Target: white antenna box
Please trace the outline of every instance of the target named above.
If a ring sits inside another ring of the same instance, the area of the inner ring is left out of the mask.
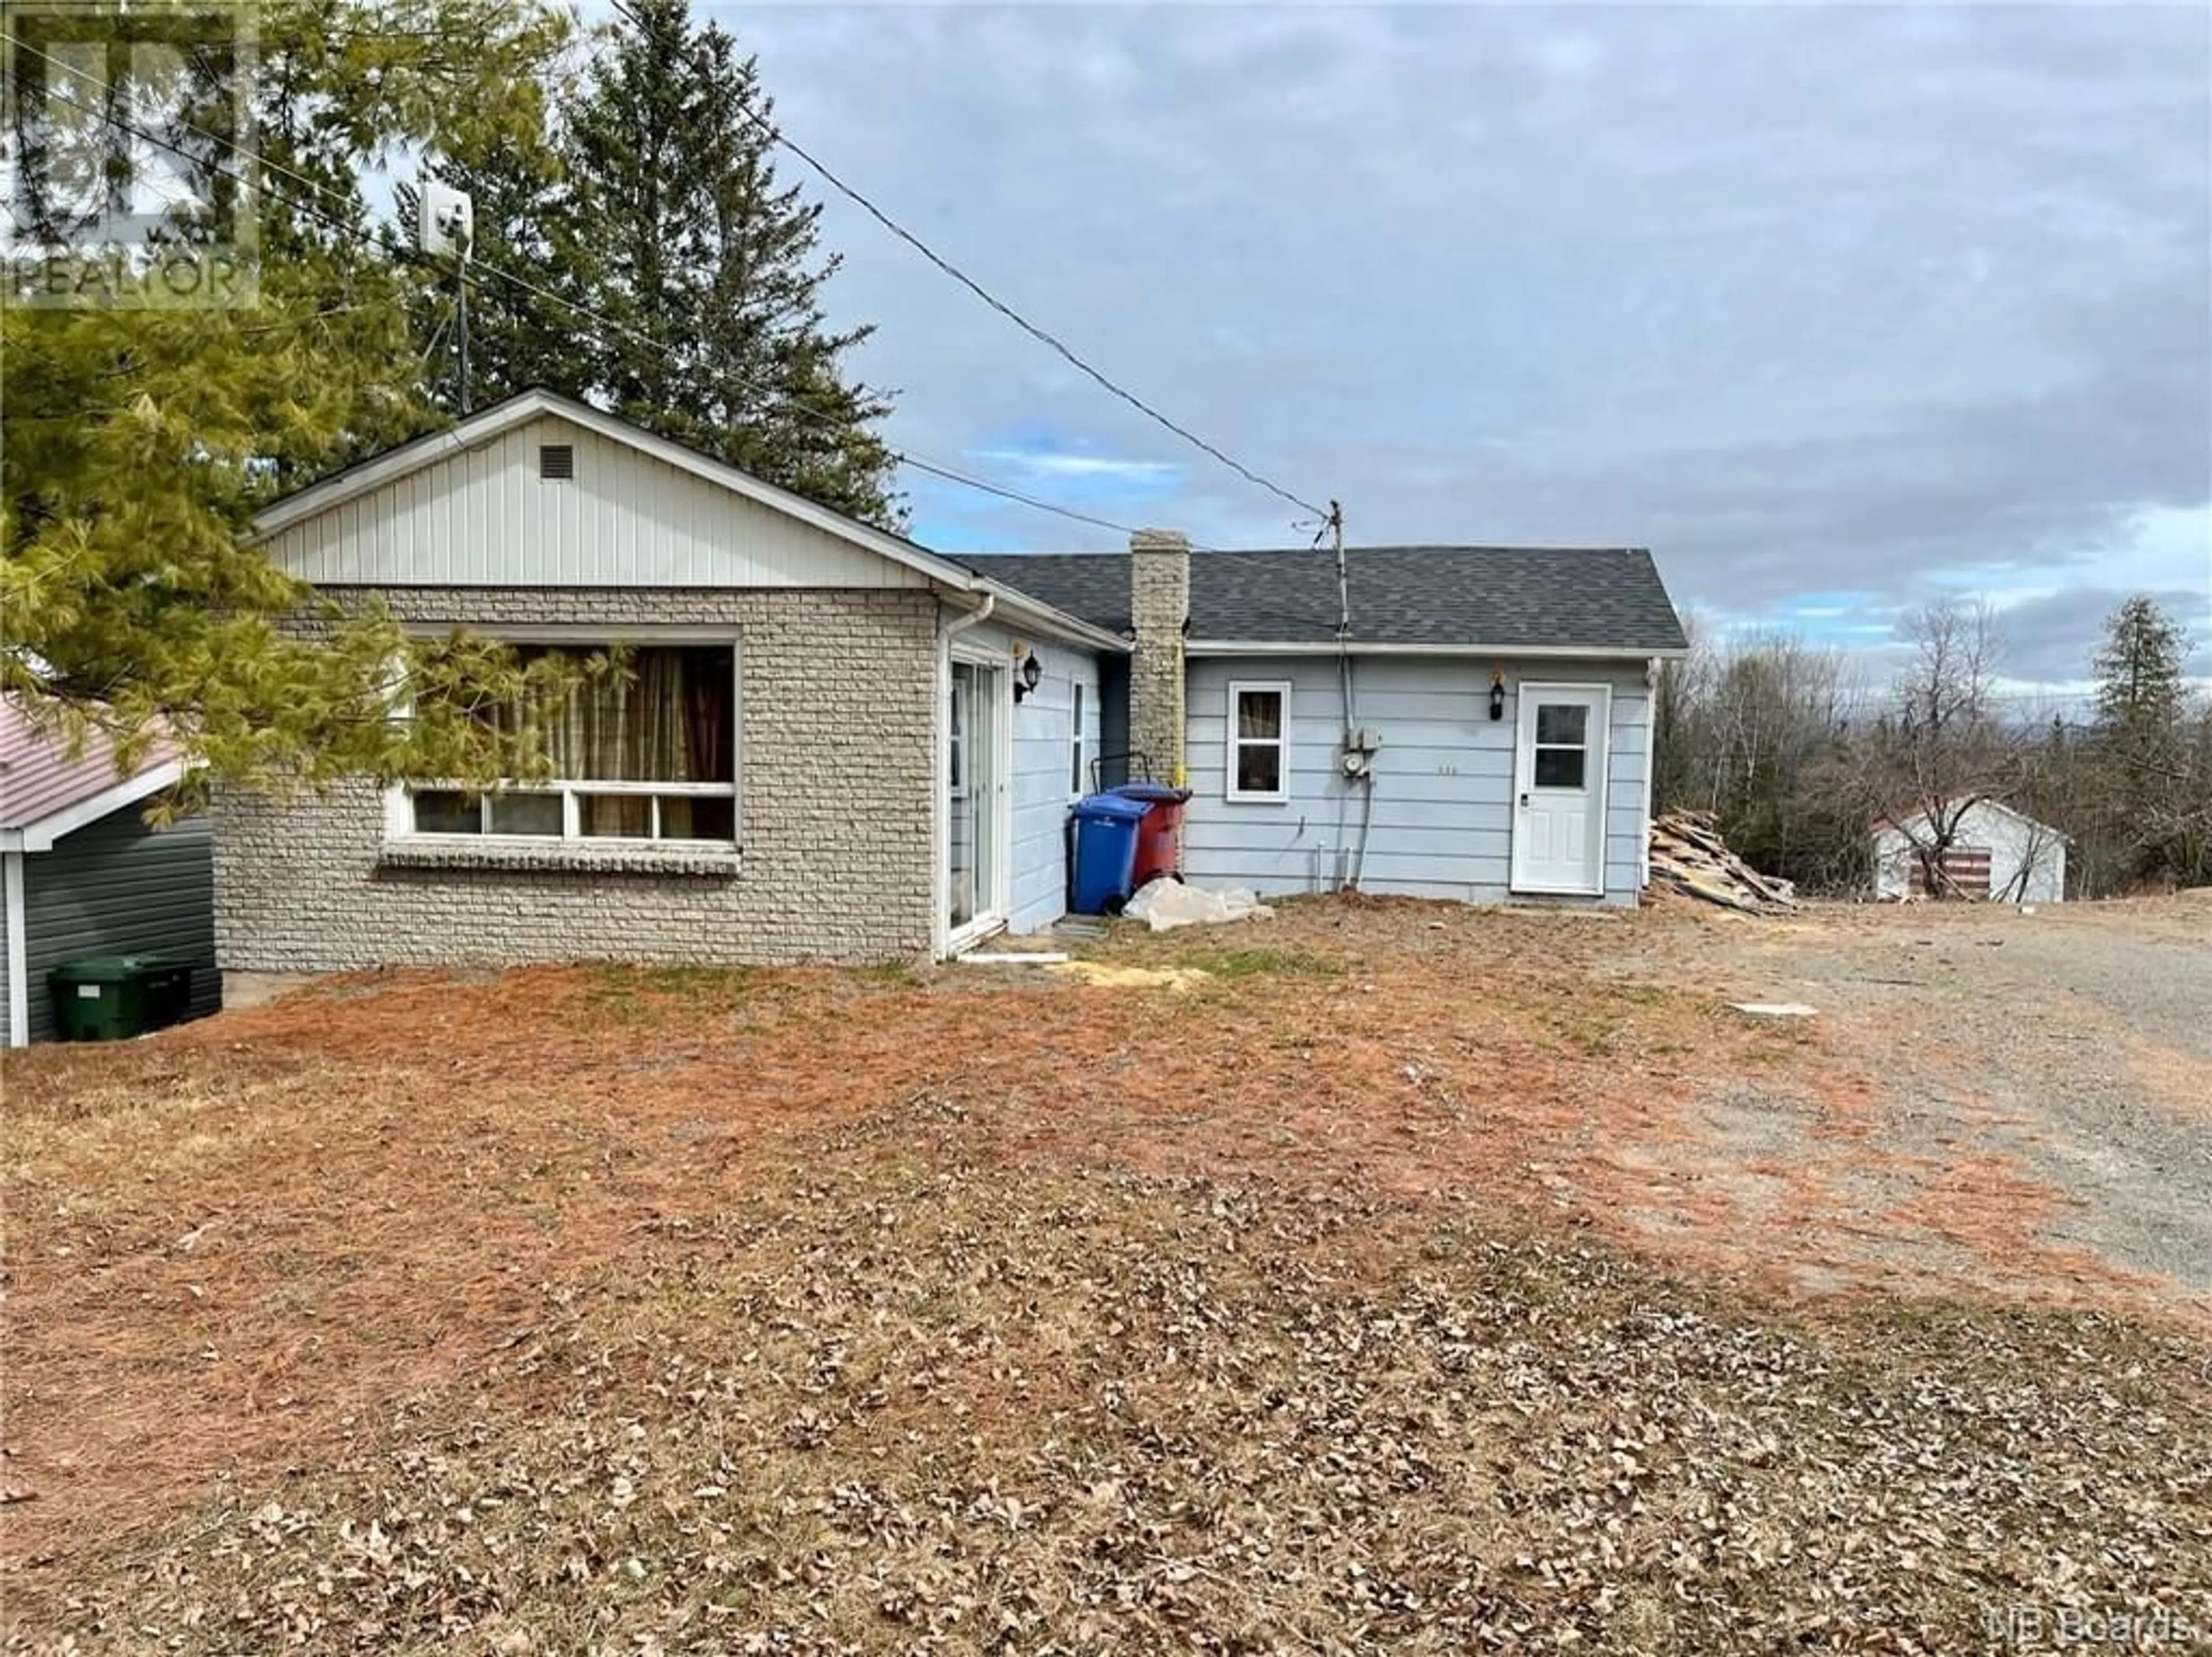
[[[425,177],[419,192],[418,242],[422,253],[434,257],[453,257],[465,261],[473,236],[473,203],[470,193]]]

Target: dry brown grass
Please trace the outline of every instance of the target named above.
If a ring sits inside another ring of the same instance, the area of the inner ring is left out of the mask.
[[[2066,1349],[2124,1353],[2166,1388],[2175,1421],[2205,1421],[2196,1349],[2091,1316],[2075,1324],[1938,1319],[1920,1358],[1861,1373],[1865,1318],[1899,1338],[1882,1292],[2172,1308],[2153,1288],[2039,1240],[2043,1189],[2003,1159],[1910,1157],[1876,1143],[1879,1087],[1826,1032],[1750,1023],[1720,1007],[1700,975],[1700,917],[1607,920],[1328,903],[1234,935],[1116,938],[1114,959],[1206,966],[1216,976],[1188,994],[1120,991],[964,968],[929,975],[535,970],[497,976],[368,975],[117,1050],[46,1050],[9,1064],[8,1476],[36,1500],[1,1509],[15,1605],[120,1650],[145,1618],[207,1650],[268,1645],[303,1617],[319,1647],[375,1648],[507,1629],[555,1649],[638,1636],[693,1646],[790,1614],[825,1648],[990,1644],[1000,1615],[1026,1649],[1141,1605],[1144,1637],[1235,1626],[1226,1648],[1328,1647],[1353,1627],[1463,1641],[1479,1631],[1348,1586],[1271,1575],[1284,1561],[1332,1570],[1430,1538],[1437,1560],[1391,1556],[1431,1611],[1454,1602],[1440,1569],[1505,1574],[1457,1603],[1537,1619],[1553,1594],[1593,1638],[1684,1650],[1659,1576],[1666,1538],[1698,1534],[1710,1483],[1630,1484],[1642,1514],[1584,1504],[1594,1532],[1545,1569],[1516,1563],[1550,1502],[1500,1494],[1594,1409],[1607,1323],[1675,1305],[1736,1343],[1779,1339],[1749,1313],[1620,1263],[1615,1250],[1754,1290],[1843,1289],[1822,1370],[1893,1401],[1929,1373],[1995,1386],[2007,1368]],[[1248,1566],[1177,1544],[1191,1504],[1290,1523],[1322,1463],[1267,1461],[1268,1411],[1322,1384],[1298,1330],[1389,1323],[1407,1306],[1411,1348],[1394,1366],[1387,1332],[1342,1361],[1364,1380],[1316,1418],[1352,1483],[1380,1477],[1357,1522],[1325,1502]],[[1535,1362],[1565,1389],[1524,1432],[1503,1370],[1437,1421],[1433,1392],[1455,1317],[1496,1326],[1493,1244],[1522,1288],[1573,1310],[1528,1313]],[[333,1567],[374,1489],[410,1512],[403,1555],[441,1526],[435,1593]],[[600,1475],[627,1453],[623,1412],[681,1446],[653,1477],[653,1561],[635,1581],[597,1527],[646,1524],[644,1496],[607,1508]],[[452,1510],[517,1477],[515,1549],[582,1548],[582,1574],[540,1581]],[[1713,1099],[1746,1074],[1800,1101],[1792,1132],[1762,1154]],[[951,1523],[1026,1587],[987,1603],[965,1564],[936,1566]],[[904,1563],[897,1583],[804,1563],[858,1537]],[[736,1488],[743,1540],[705,1545],[693,1487]],[[1801,1523],[1782,1462],[1742,1546]],[[1609,966],[1628,936],[1677,963],[1663,987]],[[2094,1433],[2026,1480],[2106,1466],[2117,1448]],[[738,1610],[712,1613],[702,1546],[745,1580]],[[1084,1506],[1137,1442],[1152,1483]],[[1430,1470],[1398,1491],[1373,1469],[1410,1446]],[[1127,1400],[1157,1386],[1156,1439],[1133,1441]],[[2131,1545],[2179,1547],[2161,1496]],[[1610,1609],[1588,1599],[1613,1570],[1646,1585]],[[1765,1578],[1718,1575],[1711,1616]],[[1200,1306],[1163,1311],[1189,1273],[1208,1286]],[[337,1571],[321,1599],[271,1585]],[[1956,1584],[1910,1615],[1956,1615]],[[1623,1518],[1643,1540],[1607,1563]],[[1556,1257],[1541,1238],[1601,1238]],[[2095,1591],[2125,1586],[2124,1549]],[[1807,1408],[1844,1409],[1823,1381]]]

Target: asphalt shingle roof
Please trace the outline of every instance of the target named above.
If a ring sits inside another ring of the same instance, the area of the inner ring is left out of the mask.
[[[1109,553],[1048,553],[1011,555],[962,555],[956,560],[994,581],[1000,582],[1071,616],[1118,634],[1132,631],[1129,560],[1127,552]]]
[[[1681,626],[1649,552],[1640,550],[1416,546],[1349,549],[1346,557],[1353,643],[1659,651],[1685,648]],[[1190,637],[1213,641],[1334,644],[1340,610],[1334,554],[1323,549],[1274,551],[1192,553]],[[1129,555],[1123,553],[970,555],[959,560],[985,576],[1101,627],[1125,634],[1130,630]]]

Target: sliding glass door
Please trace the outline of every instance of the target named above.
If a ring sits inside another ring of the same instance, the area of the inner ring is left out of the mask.
[[[1003,922],[1001,879],[1006,852],[1005,812],[1008,804],[1001,750],[1006,679],[1003,665],[957,659],[951,663],[948,732],[946,871],[947,926],[955,944]]]

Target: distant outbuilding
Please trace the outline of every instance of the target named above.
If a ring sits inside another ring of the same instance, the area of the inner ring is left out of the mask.
[[[1936,838],[1927,811],[1900,819],[1881,819],[1872,825],[1876,898],[1893,901],[1935,895],[1930,886],[1942,886],[1943,896],[2015,903],[2040,904],[2061,902],[2065,890],[2066,838],[2063,832],[1991,799],[1969,804],[1958,817],[1956,830],[1931,875],[1929,852]]]

